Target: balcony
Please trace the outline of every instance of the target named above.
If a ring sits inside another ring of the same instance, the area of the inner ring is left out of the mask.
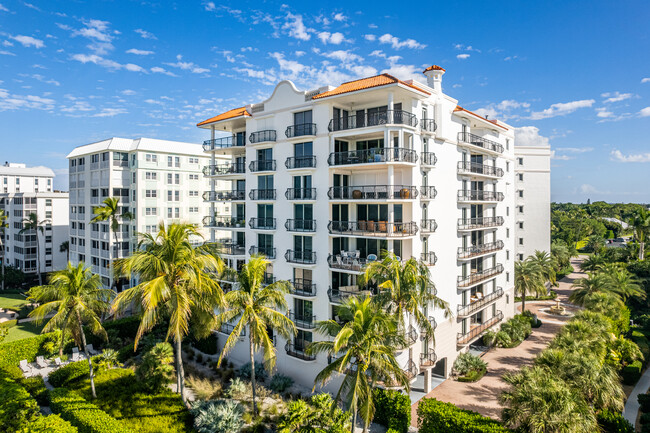
[[[494,242],[476,245],[472,245],[467,247],[459,247],[457,251],[457,258],[461,260],[469,259],[486,254],[492,253],[503,249],[504,245],[503,241],[499,240]]]
[[[433,367],[437,361],[437,357],[435,352],[433,349],[429,349],[426,353],[421,353],[420,356],[420,367],[423,368]]]
[[[287,231],[294,232],[316,232],[316,220],[296,219],[288,219],[285,223],[285,227]]]
[[[289,317],[294,323],[297,328],[306,329],[314,329],[316,324],[316,315],[310,315],[303,313],[296,313],[289,310],[287,317]]]
[[[405,338],[405,346],[400,349],[405,349],[415,344],[418,340],[418,334],[415,328],[411,325],[410,324],[408,328],[406,331],[404,336]]]
[[[292,293],[297,296],[310,297],[316,296],[316,284],[310,280],[299,278],[297,278],[292,281]]]
[[[341,286],[338,288],[334,288],[330,287],[328,290],[328,297],[331,303],[335,303],[339,304],[343,302],[348,298],[352,296],[359,296],[363,297],[368,296],[372,296],[375,294],[369,290],[361,290],[358,286],[352,285],[350,286]]]
[[[315,123],[302,123],[304,124],[299,124],[288,126],[286,130],[285,129],[285,134],[287,138],[291,138],[305,136],[313,136],[317,134],[317,128]]]
[[[415,380],[419,373],[418,366],[409,357],[409,359],[402,369],[404,372],[408,381],[411,382]],[[404,386],[392,378],[384,382],[379,381],[378,384],[388,389],[400,389]]]
[[[478,337],[484,332],[499,323],[503,320],[503,313],[500,311],[498,311],[496,316],[489,319],[485,322],[477,325],[471,328],[469,332],[465,333],[457,333],[457,345],[463,346],[468,344],[472,341]]]
[[[420,154],[421,158],[421,164],[424,166],[435,166],[437,162],[437,158],[434,152],[423,152]]]
[[[490,279],[503,272],[503,264],[498,264],[497,266],[480,271],[474,272],[467,276],[458,276],[457,281],[457,287],[462,288],[469,287]]]
[[[316,168],[316,156],[311,156],[293,157],[288,157],[285,161],[285,167],[288,169]]]
[[[404,200],[413,199],[418,196],[418,191],[416,187],[408,185],[369,185],[365,186],[340,186],[330,187],[328,191],[328,197],[333,200]]]
[[[462,318],[468,317],[478,312],[490,304],[503,296],[503,289],[499,287],[497,290],[485,296],[480,297],[476,297],[467,305],[458,305],[457,317]]]
[[[225,176],[230,175],[245,174],[245,162],[230,162],[228,163],[218,164],[205,166],[202,171],[205,176]]]
[[[203,218],[202,222],[205,227],[229,229],[234,228],[245,228],[245,224],[244,220],[236,218],[225,216],[207,216]]]
[[[504,173],[503,169],[490,165],[469,162],[467,161],[459,161],[457,165],[457,170],[458,174],[464,174],[478,176],[482,176],[494,178],[498,178],[502,177]]]
[[[436,219],[424,219],[422,220],[421,221],[420,228],[423,234],[424,233],[431,233],[435,232],[438,226],[436,221],[434,220]]]
[[[249,172],[255,172],[276,171],[276,160],[255,160],[250,162],[249,167]]]
[[[305,264],[311,265],[316,263],[316,252],[312,251],[292,250],[287,250],[285,253],[285,259],[288,263]]]
[[[377,148],[362,150],[356,150],[330,153],[328,160],[328,164],[332,166],[380,163],[393,163],[397,162],[415,164],[419,158],[416,151],[411,149],[390,147],[383,148]]]
[[[249,255],[255,255],[257,254],[265,256],[268,259],[275,259],[276,257],[276,248],[272,247],[265,247],[251,246],[249,250]]]
[[[316,188],[288,188],[285,192],[285,198],[288,200],[316,200]]]
[[[392,223],[385,221],[329,221],[328,228],[330,234],[353,236],[366,236],[389,237],[405,237],[417,235],[418,229],[416,222],[400,222]]]
[[[227,335],[231,335],[235,329],[235,325],[234,325],[227,323],[222,323],[219,329],[219,333],[220,332]],[[240,335],[240,337],[244,337],[246,334],[246,327],[242,327]]]
[[[458,219],[458,223],[457,224],[458,230],[470,230],[490,228],[501,226],[504,222],[504,218],[499,216],[500,217],[487,217],[465,218]]]
[[[116,160],[114,159],[112,164],[114,168],[115,167],[128,167],[129,165],[129,161],[127,160]]]
[[[433,186],[421,186],[420,189],[421,194],[421,198],[424,200],[434,200],[437,195],[437,189]]]
[[[249,226],[251,229],[266,230],[276,230],[276,218],[260,218],[254,217],[249,220]]]
[[[215,201],[241,201],[245,200],[245,190],[216,190],[214,191],[207,191],[203,193],[203,197],[204,201],[212,202]]]
[[[458,202],[492,202],[496,203],[504,200],[504,194],[500,192],[493,191],[477,190],[458,190]]]
[[[316,361],[316,355],[307,354],[306,349],[306,345],[297,345],[287,342],[285,346],[285,350],[287,355],[306,361]]]
[[[350,116],[335,118],[331,119],[327,129],[331,132],[355,129],[378,126],[389,125],[403,125],[413,127],[417,126],[418,122],[416,116],[409,112],[401,110],[387,110],[382,112],[372,113],[361,113]]]
[[[498,154],[502,154],[504,150],[503,145],[490,140],[484,138],[477,135],[466,132],[459,132],[457,137],[459,145],[466,145],[477,150],[481,151],[486,151],[490,153]]]
[[[275,130],[262,130],[260,131],[250,133],[249,139],[250,143],[255,144],[266,142],[276,142],[277,134]]]
[[[222,255],[229,256],[245,256],[245,245],[240,245],[229,243],[222,243],[217,245],[217,252]]]
[[[363,268],[368,262],[368,258],[355,258],[338,254],[336,255],[329,255],[327,260],[330,268],[335,269],[357,272],[361,272]]]
[[[237,136],[233,135],[225,137],[206,140],[203,143],[203,147],[204,151],[212,151],[230,148],[237,147],[245,147],[245,137],[242,135]]]
[[[433,252],[423,252],[425,253],[421,253],[420,260],[427,266],[435,266],[435,265],[437,261],[437,255]]]
[[[276,200],[276,189],[252,189],[249,193],[249,198],[252,200]]]
[[[433,133],[436,131],[437,127],[436,123],[435,123],[434,119],[421,119],[421,130],[424,132]]]

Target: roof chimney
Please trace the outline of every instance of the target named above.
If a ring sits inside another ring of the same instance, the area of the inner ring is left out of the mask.
[[[440,93],[442,93],[442,89],[441,85],[442,79],[442,75],[445,73],[445,69],[441,67],[436,65],[432,65],[423,71],[424,74],[427,78],[427,85],[431,88]]]

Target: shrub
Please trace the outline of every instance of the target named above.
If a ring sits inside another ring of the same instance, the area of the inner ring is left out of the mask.
[[[312,432],[345,433],[349,432],[351,427],[351,420],[352,416],[349,412],[345,412],[338,407],[329,394],[324,393],[316,395],[313,395],[308,402],[300,399],[293,401],[289,404],[287,412],[281,416],[277,425],[279,433]]]
[[[15,320],[11,320],[3,322],[0,323],[0,328],[10,328],[16,326],[17,322],[16,318]]]
[[[191,408],[191,412],[194,417],[194,427],[200,433],[228,433],[240,431],[244,424],[242,417],[244,413],[244,409],[240,405],[233,401],[229,400],[218,400],[214,401],[195,402]]]
[[[186,380],[187,385],[192,388],[194,392],[198,399],[203,400],[211,400],[220,397],[222,391],[222,387],[220,382],[211,380],[206,378],[202,378],[195,376],[190,375]]]
[[[639,394],[637,397],[638,401],[640,405],[640,410],[643,412],[650,412],[650,394]]]
[[[217,335],[213,333],[207,337],[193,342],[193,346],[198,350],[206,354],[210,355],[214,355],[218,353],[218,348],[217,344],[218,342]]]
[[[173,355],[173,349],[171,344],[165,342],[157,344],[152,348],[142,357],[142,361],[138,366],[136,370],[136,376],[141,383],[151,392],[159,392],[173,381],[174,373],[174,368],[172,364],[174,360]]]
[[[458,355],[458,356],[453,366],[454,370],[460,375],[465,376],[472,371],[479,371],[487,368],[487,363],[477,356],[470,353],[471,352],[466,352]]]
[[[487,373],[487,368],[482,368],[484,369],[477,370],[473,370],[468,373],[465,376],[461,376],[456,379],[460,382],[475,382],[479,380]]]
[[[256,362],[255,365],[255,370],[256,380],[261,382],[265,382],[268,377],[268,374],[264,368],[263,364]],[[249,362],[241,366],[239,370],[239,376],[243,378],[250,379],[251,377],[251,363]]]
[[[650,413],[643,413],[639,419],[640,424],[645,425],[643,426],[650,425]]]
[[[498,422],[474,412],[461,409],[451,404],[438,401],[435,399],[425,398],[420,400],[417,408],[419,433],[504,433],[510,431]]]
[[[37,402],[41,406],[49,406],[49,395],[42,376],[33,377],[22,379],[21,384]]]
[[[50,374],[48,379],[51,385],[55,387],[60,387],[65,386],[81,378],[89,377],[89,367],[87,359],[81,361],[73,362],[66,365],[51,373]],[[93,366],[96,366],[93,359]]]
[[[93,404],[89,403],[80,396],[74,392],[64,388],[59,388],[54,390],[50,394],[52,411],[59,414],[62,418],[68,421],[73,425],[77,427],[80,433],[133,433],[130,429],[126,428],[121,422],[113,418]]]
[[[635,433],[635,429],[630,422],[626,420],[620,412],[604,411],[597,414],[598,423],[604,433]]]
[[[226,393],[229,398],[236,399],[242,399],[247,397],[248,392],[248,388],[244,382],[239,378],[234,378],[230,380],[230,384]]]
[[[25,359],[29,362],[34,362],[38,355],[49,355],[50,353],[44,349],[44,345],[52,338],[56,338],[56,333],[49,333],[2,344],[2,350],[0,350],[0,369],[9,366],[17,366],[21,360]]]
[[[531,334],[531,325],[534,319],[533,314],[519,314],[502,324],[500,330],[497,332],[488,332],[484,335],[483,339],[486,344],[501,347],[510,348],[518,346],[521,342]]]
[[[77,433],[78,429],[68,422],[63,419],[57,414],[53,414],[46,416],[40,416],[33,422],[24,428],[20,433]]]
[[[37,403],[23,387],[16,381],[11,378],[4,372],[0,370],[0,394],[2,397],[0,400],[0,425],[3,431],[12,433],[17,431],[26,424],[36,419],[39,412],[39,407]]]
[[[407,433],[410,425],[411,417],[411,401],[409,396],[394,390],[374,389],[373,392],[373,400],[375,407],[375,411],[374,422],[384,426],[390,429],[394,429],[398,433]]]
[[[641,361],[634,361],[634,362],[624,367],[621,373],[623,380],[626,385],[633,385],[638,381],[641,376],[641,371],[643,366]]]
[[[294,382],[292,378],[281,374],[275,374],[272,378],[268,388],[277,393],[282,393],[292,386]]]

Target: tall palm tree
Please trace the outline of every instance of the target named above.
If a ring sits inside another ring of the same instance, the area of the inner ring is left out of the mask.
[[[525,311],[525,306],[526,296],[529,294],[546,294],[546,288],[543,279],[542,272],[538,264],[529,258],[522,261],[515,262],[514,270],[515,272],[515,282],[514,286],[516,295],[520,296],[522,300],[522,312]]]
[[[66,254],[66,261],[69,262],[69,256],[70,252],[69,245],[69,241],[65,241],[60,244],[59,250],[61,253],[65,252]]]
[[[535,263],[539,268],[544,281],[549,281],[551,285],[556,286],[556,281],[555,262],[549,253],[545,251],[535,250],[534,254],[530,256],[531,261]]]
[[[434,328],[423,310],[431,305],[435,308],[444,309],[446,318],[452,314],[447,302],[438,297],[427,266],[412,257],[403,263],[394,253],[383,251],[381,260],[368,263],[365,268],[361,280],[365,285],[375,281],[380,292],[375,299],[379,304],[398,319],[398,326],[402,326],[407,315],[409,319],[413,318],[424,335],[430,340],[434,340]]]
[[[630,220],[630,224],[633,228],[636,239],[639,243],[639,260],[644,260],[644,255],[645,241],[647,236],[650,231],[650,212],[646,209],[640,208]]]
[[[572,287],[573,290],[569,298],[569,301],[580,306],[584,306],[585,298],[592,294],[611,290],[611,283],[609,277],[605,274],[601,272],[587,272],[587,277],[576,280]]]
[[[609,279],[610,290],[621,298],[623,302],[626,302],[629,297],[634,297],[642,300],[646,298],[646,294],[641,285],[641,283],[637,277],[620,264],[607,264],[600,267],[600,272],[607,276],[608,281]]]
[[[110,299],[114,293],[112,290],[103,288],[100,276],[92,273],[90,269],[85,267],[82,262],[75,266],[69,263],[66,268],[52,274],[48,285],[34,287],[29,290],[29,298],[41,304],[28,315],[38,322],[45,320],[50,313],[54,313],[41,332],[50,332],[58,328],[62,332],[60,350],[61,354],[65,338],[65,332],[69,330],[77,344],[81,346],[89,363],[92,396],[96,399],[93,368],[90,355],[88,351],[84,329],[85,324],[92,333],[106,339],[107,335],[100,321],[101,315],[110,309]]]
[[[599,268],[607,263],[605,257],[599,254],[592,254],[585,259],[580,265],[581,270],[587,272],[593,272],[599,269]]]
[[[90,223],[109,222],[112,233],[113,231],[114,237],[115,259],[119,259],[120,252],[120,248],[118,248],[118,233],[120,226],[120,221],[125,222],[133,219],[133,214],[127,211],[123,211],[122,207],[119,204],[119,197],[108,197],[101,203],[103,204],[92,209],[95,216],[91,219]]]
[[[316,375],[314,387],[326,384],[336,373],[344,375],[343,381],[335,398],[335,402],[342,402],[353,414],[352,432],[354,432],[358,413],[364,421],[364,433],[367,429],[374,415],[374,405],[372,399],[372,389],[379,383],[403,386],[408,392],[409,382],[407,375],[400,366],[395,355],[395,347],[404,347],[406,343],[404,335],[398,328],[398,321],[395,316],[377,308],[375,303],[369,298],[350,297],[336,310],[342,323],[332,320],[318,322],[316,328],[320,334],[331,337],[331,341],[320,341],[311,343],[307,350],[311,354],[326,353],[334,360]]]
[[[36,213],[30,213],[28,217],[23,220],[23,228],[19,232],[19,234],[29,233],[34,232],[36,235],[36,248],[37,266],[37,270],[39,285],[42,285],[42,279],[40,263],[40,250],[39,233],[42,234],[44,233],[45,225],[50,222],[48,219],[39,221]]]
[[[264,280],[267,267],[270,262],[264,256],[254,254],[236,275],[238,289],[226,293],[225,298],[227,307],[217,315],[216,322],[218,326],[224,323],[236,321],[231,332],[226,341],[218,361],[219,366],[225,355],[229,353],[236,345],[242,332],[248,327],[251,370],[252,393],[253,403],[253,416],[256,416],[256,399],[255,352],[261,348],[263,353],[265,365],[269,371],[275,366],[276,356],[276,351],[268,330],[273,329],[285,338],[290,339],[297,332],[294,323],[281,312],[288,308],[285,297],[290,291],[291,287],[289,282],[280,280],[268,285],[264,286]]]
[[[129,257],[116,261],[116,274],[130,278],[137,275],[139,284],[120,293],[113,302],[112,312],[120,312],[132,306],[143,314],[136,336],[134,348],[135,350],[142,335],[168,315],[169,320],[166,339],[173,338],[175,345],[175,356],[177,380],[177,389],[183,401],[187,405],[184,389],[184,374],[181,353],[182,340],[189,332],[190,321],[193,316],[214,318],[214,309],[225,305],[222,289],[214,276],[222,273],[224,268],[222,260],[214,254],[209,245],[194,247],[190,241],[190,237],[201,236],[194,225],[181,223],[168,225],[167,229],[162,222],[157,234],[140,234],[139,248]]]
[[[571,253],[568,246],[562,244],[556,243],[551,244],[551,257],[555,260],[556,264],[556,269],[560,270],[570,265]]]
[[[2,285],[1,287],[4,292],[5,288],[5,269],[6,263],[5,265],[6,260],[5,239],[6,230],[8,227],[7,219],[7,215],[4,209],[0,209],[0,247],[2,250],[2,262],[1,266],[2,274]]]

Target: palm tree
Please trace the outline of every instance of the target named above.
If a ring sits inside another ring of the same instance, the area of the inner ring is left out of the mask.
[[[542,272],[538,264],[529,258],[522,261],[515,262],[514,270],[515,272],[515,295],[521,296],[522,302],[522,312],[525,311],[525,306],[526,296],[529,294],[546,294],[546,288],[543,281]]]
[[[581,270],[587,272],[592,272],[598,270],[602,266],[607,263],[605,257],[599,254],[594,254],[587,257],[580,265]]]
[[[586,297],[594,293],[608,291],[611,289],[611,283],[608,276],[601,272],[587,272],[587,277],[576,280],[572,287],[573,290],[569,298],[569,301],[583,307]]]
[[[41,304],[28,315],[34,317],[37,323],[45,320],[50,313],[54,313],[41,332],[50,332],[58,328],[62,332],[59,353],[61,354],[66,330],[71,333],[77,345],[81,345],[89,364],[92,395],[96,399],[93,368],[90,355],[88,351],[84,329],[84,325],[88,327],[92,333],[106,339],[107,335],[101,323],[100,318],[102,314],[109,310],[110,305],[109,301],[114,293],[112,290],[103,288],[100,276],[92,273],[90,269],[85,267],[82,262],[75,266],[69,263],[66,268],[52,274],[48,285],[34,287],[30,289],[28,298]]]
[[[554,287],[556,284],[556,278],[555,265],[554,260],[548,252],[544,251],[535,250],[534,254],[530,256],[531,261],[535,263],[539,268],[543,277],[544,281],[549,281]]]
[[[224,295],[218,282],[214,276],[222,273],[224,266],[222,260],[216,256],[209,245],[194,247],[190,242],[191,237],[202,237],[193,224],[171,224],[167,228],[161,223],[157,234],[140,234],[139,248],[129,257],[116,261],[116,274],[130,278],[137,275],[139,284],[118,294],[113,304],[112,312],[120,312],[132,306],[143,314],[135,339],[134,351],[142,335],[162,320],[164,315],[169,316],[169,321],[166,339],[172,338],[175,343],[175,354],[177,381],[177,389],[183,401],[187,405],[184,389],[184,374],[181,353],[182,340],[189,332],[190,321],[193,316],[214,319],[213,309],[224,306]],[[213,328],[203,327],[209,330]]]
[[[556,269],[560,270],[570,266],[571,253],[566,245],[558,243],[553,243],[551,246],[551,255],[555,262],[557,267]]]
[[[318,322],[316,328],[320,334],[331,337],[331,341],[320,341],[311,343],[307,350],[311,354],[326,353],[334,360],[316,376],[314,386],[326,384],[336,373],[344,375],[343,381],[335,398],[336,402],[342,401],[353,415],[352,433],[356,424],[357,412],[363,420],[365,433],[374,415],[374,405],[372,399],[372,388],[379,383],[403,386],[408,392],[409,386],[408,378],[395,357],[395,348],[406,346],[405,336],[399,331],[397,318],[380,308],[368,297],[363,298],[351,297],[336,310],[342,323],[332,320]]]
[[[623,302],[626,302],[628,298],[633,297],[640,299],[646,299],[646,292],[641,288],[641,283],[637,277],[622,266],[617,264],[609,264],[601,267],[599,271],[606,275],[610,285],[610,290],[621,298]]]
[[[644,256],[645,240],[647,235],[650,231],[650,212],[646,209],[640,208],[630,220],[630,224],[633,228],[636,239],[639,243],[639,260],[643,260]]]
[[[27,232],[31,232],[33,231],[36,235],[36,248],[37,266],[37,270],[39,285],[42,285],[42,277],[40,269],[40,260],[39,231],[42,235],[44,232],[45,226],[50,220],[43,220],[39,222],[36,213],[30,213],[28,217],[23,220],[23,228],[19,232],[20,236]]]
[[[403,320],[407,316],[414,319],[420,329],[429,340],[434,340],[434,328],[423,310],[432,304],[434,308],[444,309],[446,318],[452,314],[447,302],[436,296],[435,288],[426,265],[412,257],[403,263],[394,253],[384,251],[382,255],[382,260],[368,263],[365,268],[361,279],[363,283],[368,284],[375,281],[380,292],[375,299],[380,305],[397,318],[400,327],[404,324]]]
[[[2,250],[2,262],[1,266],[2,274],[2,285],[1,287],[4,292],[5,289],[5,263],[6,259],[5,240],[5,232],[8,227],[7,219],[7,215],[4,209],[0,209],[0,247]]]
[[[65,241],[60,244],[59,250],[61,253],[65,252],[66,254],[66,261],[69,262],[69,241]]]
[[[275,330],[287,340],[297,333],[294,323],[281,312],[287,310],[287,305],[285,297],[290,291],[291,286],[289,282],[280,280],[268,285],[264,286],[264,279],[267,267],[270,262],[264,257],[259,255],[253,255],[236,275],[238,286],[237,290],[232,290],[225,295],[226,307],[216,318],[217,325],[236,321],[231,332],[225,343],[217,365],[221,364],[222,358],[235,347],[243,331],[248,327],[251,370],[252,393],[253,403],[253,416],[256,416],[256,399],[255,352],[261,348],[263,353],[265,365],[270,372],[275,365],[276,353],[273,341],[269,334],[269,329]]]

